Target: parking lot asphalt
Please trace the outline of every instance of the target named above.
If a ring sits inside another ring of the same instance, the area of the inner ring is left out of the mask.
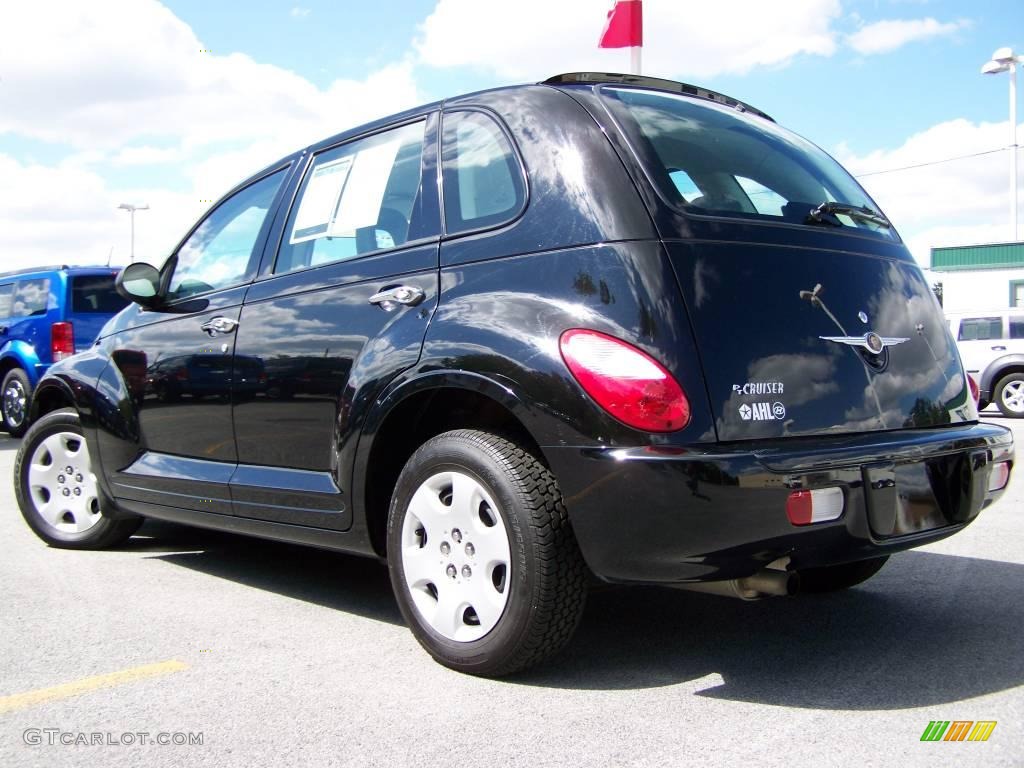
[[[895,557],[874,579],[846,593],[744,602],[711,595],[652,588],[601,588],[591,594],[582,625],[565,653],[541,668],[504,682],[477,679],[445,670],[423,653],[401,621],[383,565],[349,556],[151,522],[117,551],[75,552],[47,548],[22,523],[10,479],[18,441],[0,434],[0,766],[127,765],[417,766],[936,765],[1023,765],[1024,756],[1024,481],[1018,472],[1004,498],[959,535]],[[986,742],[921,742],[921,734],[931,721],[997,721]],[[1024,445],[1024,423],[985,417],[1013,428],[1019,446]]]

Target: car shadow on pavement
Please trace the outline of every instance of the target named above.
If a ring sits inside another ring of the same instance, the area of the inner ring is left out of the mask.
[[[374,560],[308,547],[148,520],[141,529],[121,550],[152,554],[154,558],[227,580],[375,620],[399,625],[403,623],[392,593],[388,572],[385,566]]]
[[[926,552],[898,553],[872,581],[845,592],[748,602],[717,596],[657,587],[599,587],[590,594],[583,620],[570,644],[560,655],[539,667],[508,679],[512,684],[580,690],[626,690],[690,684],[696,695],[782,706],[846,710],[888,710],[943,704],[1008,689],[1024,683],[1024,565]],[[124,549],[148,554],[170,563],[328,608],[394,624],[403,624],[391,591],[387,570],[377,561],[310,548],[149,521]]]
[[[698,695],[730,700],[815,709],[886,710],[942,704],[1012,688],[1024,684],[1024,565],[923,552],[909,552],[896,555],[873,580],[855,589],[829,595],[809,595],[753,602],[664,588],[619,588],[594,591],[575,639],[557,660],[514,679],[519,684],[575,689],[627,689],[672,685],[692,681],[708,682]]]

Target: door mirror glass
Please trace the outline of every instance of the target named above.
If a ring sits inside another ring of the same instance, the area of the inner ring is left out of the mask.
[[[115,282],[115,288],[121,296],[144,307],[151,307],[159,303],[160,272],[152,265],[140,262],[131,264],[124,268],[118,275]]]

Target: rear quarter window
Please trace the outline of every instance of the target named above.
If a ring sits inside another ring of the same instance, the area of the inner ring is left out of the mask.
[[[510,141],[496,121],[482,112],[465,111],[445,113],[443,135],[443,182],[446,231],[450,234],[497,226],[515,219],[525,205],[526,189],[521,166]]]
[[[50,278],[36,278],[17,281],[15,286],[11,316],[16,317],[27,317],[45,314],[48,307],[50,292]]]
[[[1011,316],[1009,319],[1009,335],[1011,339],[1024,339],[1024,316]]]
[[[89,313],[115,314],[127,305],[127,301],[116,292],[114,285],[114,276],[100,275],[76,276],[71,278],[71,311],[76,314]]]

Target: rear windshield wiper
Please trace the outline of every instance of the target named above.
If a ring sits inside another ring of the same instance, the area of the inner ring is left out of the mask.
[[[810,211],[805,219],[805,223],[812,223],[825,222],[837,225],[842,225],[841,221],[836,218],[837,214],[847,215],[851,218],[872,223],[891,229],[892,225],[890,221],[880,213],[865,206],[860,206],[830,201],[826,201]]]

